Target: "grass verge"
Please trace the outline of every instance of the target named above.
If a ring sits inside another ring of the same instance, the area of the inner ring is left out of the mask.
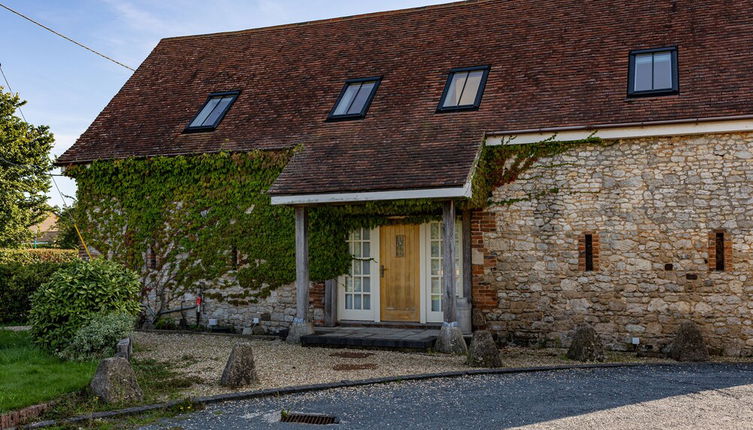
[[[65,362],[35,346],[28,331],[18,331],[0,330],[0,413],[21,408],[55,399],[64,394],[80,390],[88,384],[96,368],[96,362]]]
[[[145,404],[151,404],[184,398],[182,392],[196,381],[177,372],[171,364],[148,359],[144,360],[133,359],[131,363],[140,386],[144,394],[144,401],[136,403],[105,404],[86,390],[81,390],[76,393],[62,397],[54,407],[40,419],[57,419],[90,414],[96,412],[114,410]],[[89,422],[60,427],[64,429],[83,428],[103,429],[120,428],[135,428],[163,418],[196,410],[197,406],[186,402],[170,409],[154,411],[142,415],[128,416],[112,420],[94,420]]]

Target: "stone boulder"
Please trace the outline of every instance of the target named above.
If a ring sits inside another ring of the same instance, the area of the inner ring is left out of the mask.
[[[131,357],[133,351],[132,346],[133,343],[130,337],[122,339],[116,344],[116,352],[115,357],[120,357],[124,358],[129,361]]]
[[[499,350],[490,332],[485,330],[480,330],[473,333],[473,337],[470,345],[468,357],[468,365],[475,367],[480,367],[493,368],[502,367],[502,363]]]
[[[673,341],[670,345],[668,354],[670,358],[679,361],[709,361],[709,352],[699,328],[693,322],[687,321],[682,323]]]
[[[467,354],[468,350],[462,331],[458,326],[445,323],[444,322],[435,343],[435,350],[442,353],[461,355]]]
[[[234,346],[228,360],[220,381],[220,385],[232,388],[236,388],[249,385],[256,383],[258,379],[256,374],[254,358],[251,343],[239,343]]]
[[[312,322],[294,322],[290,326],[286,339],[286,343],[297,344],[301,344],[301,337],[312,334],[314,334],[314,330]]]
[[[603,344],[600,338],[594,329],[587,325],[582,325],[576,329],[571,345],[567,352],[567,357],[573,360],[582,361],[604,361],[605,359]]]
[[[479,329],[484,330],[486,329],[486,323],[487,325],[486,319],[483,312],[479,309],[472,309],[472,326]]]
[[[135,374],[129,362],[125,358],[119,357],[115,357],[105,359],[101,361],[90,384],[90,388],[95,395],[107,403],[137,402],[143,400],[143,393],[137,382]]]

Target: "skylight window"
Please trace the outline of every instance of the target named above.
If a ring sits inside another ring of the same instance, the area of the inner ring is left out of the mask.
[[[378,77],[347,80],[334,107],[328,116],[328,120],[358,119],[364,118],[379,85],[381,78]]]
[[[628,96],[642,96],[676,94],[678,90],[677,48],[675,47],[633,51],[629,54]]]
[[[489,66],[477,66],[479,67],[462,68],[450,70],[448,78],[437,111],[440,112],[478,109],[480,104],[489,70]]]
[[[198,113],[185,129],[186,132],[212,131],[217,127],[239,94],[239,91],[230,91],[210,94],[207,100]]]

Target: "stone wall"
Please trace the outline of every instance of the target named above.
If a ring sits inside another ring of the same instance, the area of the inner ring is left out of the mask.
[[[233,327],[239,334],[245,328],[252,328],[254,318],[259,318],[259,325],[266,334],[275,334],[290,327],[296,312],[295,284],[288,284],[280,287],[272,291],[268,297],[259,299],[257,303],[241,304],[236,304],[229,300],[223,300],[208,298],[204,299],[200,325],[206,326],[209,319],[216,319],[219,326]],[[310,290],[309,311],[315,325],[322,325],[324,317],[323,294],[324,287],[323,283],[312,283]],[[234,288],[208,289],[206,293],[219,293],[223,295],[229,295],[243,290],[238,286]],[[189,323],[195,323],[195,311],[188,311],[186,315]],[[184,298],[184,303],[195,303],[195,296],[187,293]]]
[[[753,356],[753,268],[751,264],[753,237],[753,133],[622,140],[605,145],[579,146],[551,159],[542,159],[516,181],[493,192],[494,205],[473,215],[474,306],[489,327],[503,337],[519,343],[566,346],[574,326],[584,322],[591,323],[612,349],[632,349],[631,338],[639,338],[642,349],[663,349],[683,319],[698,322],[714,353]],[[724,233],[723,254],[725,271],[716,271],[716,233]],[[594,271],[585,271],[585,234],[591,234],[591,255]]]

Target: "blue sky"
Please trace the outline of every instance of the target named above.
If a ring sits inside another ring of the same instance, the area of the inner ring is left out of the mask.
[[[140,64],[162,37],[228,31],[442,3],[449,0],[381,0],[377,1],[329,0],[216,0],[210,1],[188,0],[34,0],[0,0],[4,4],[62,33],[134,68]],[[111,63],[20,18],[4,9],[0,9],[0,39],[5,42],[0,53],[0,62],[13,90],[29,103],[22,109],[29,123],[49,125],[56,137],[55,156],[72,145],[131,75],[131,71]],[[75,195],[75,182],[66,178],[57,178],[65,195]],[[51,204],[61,206],[61,199],[54,190],[49,197]]]

